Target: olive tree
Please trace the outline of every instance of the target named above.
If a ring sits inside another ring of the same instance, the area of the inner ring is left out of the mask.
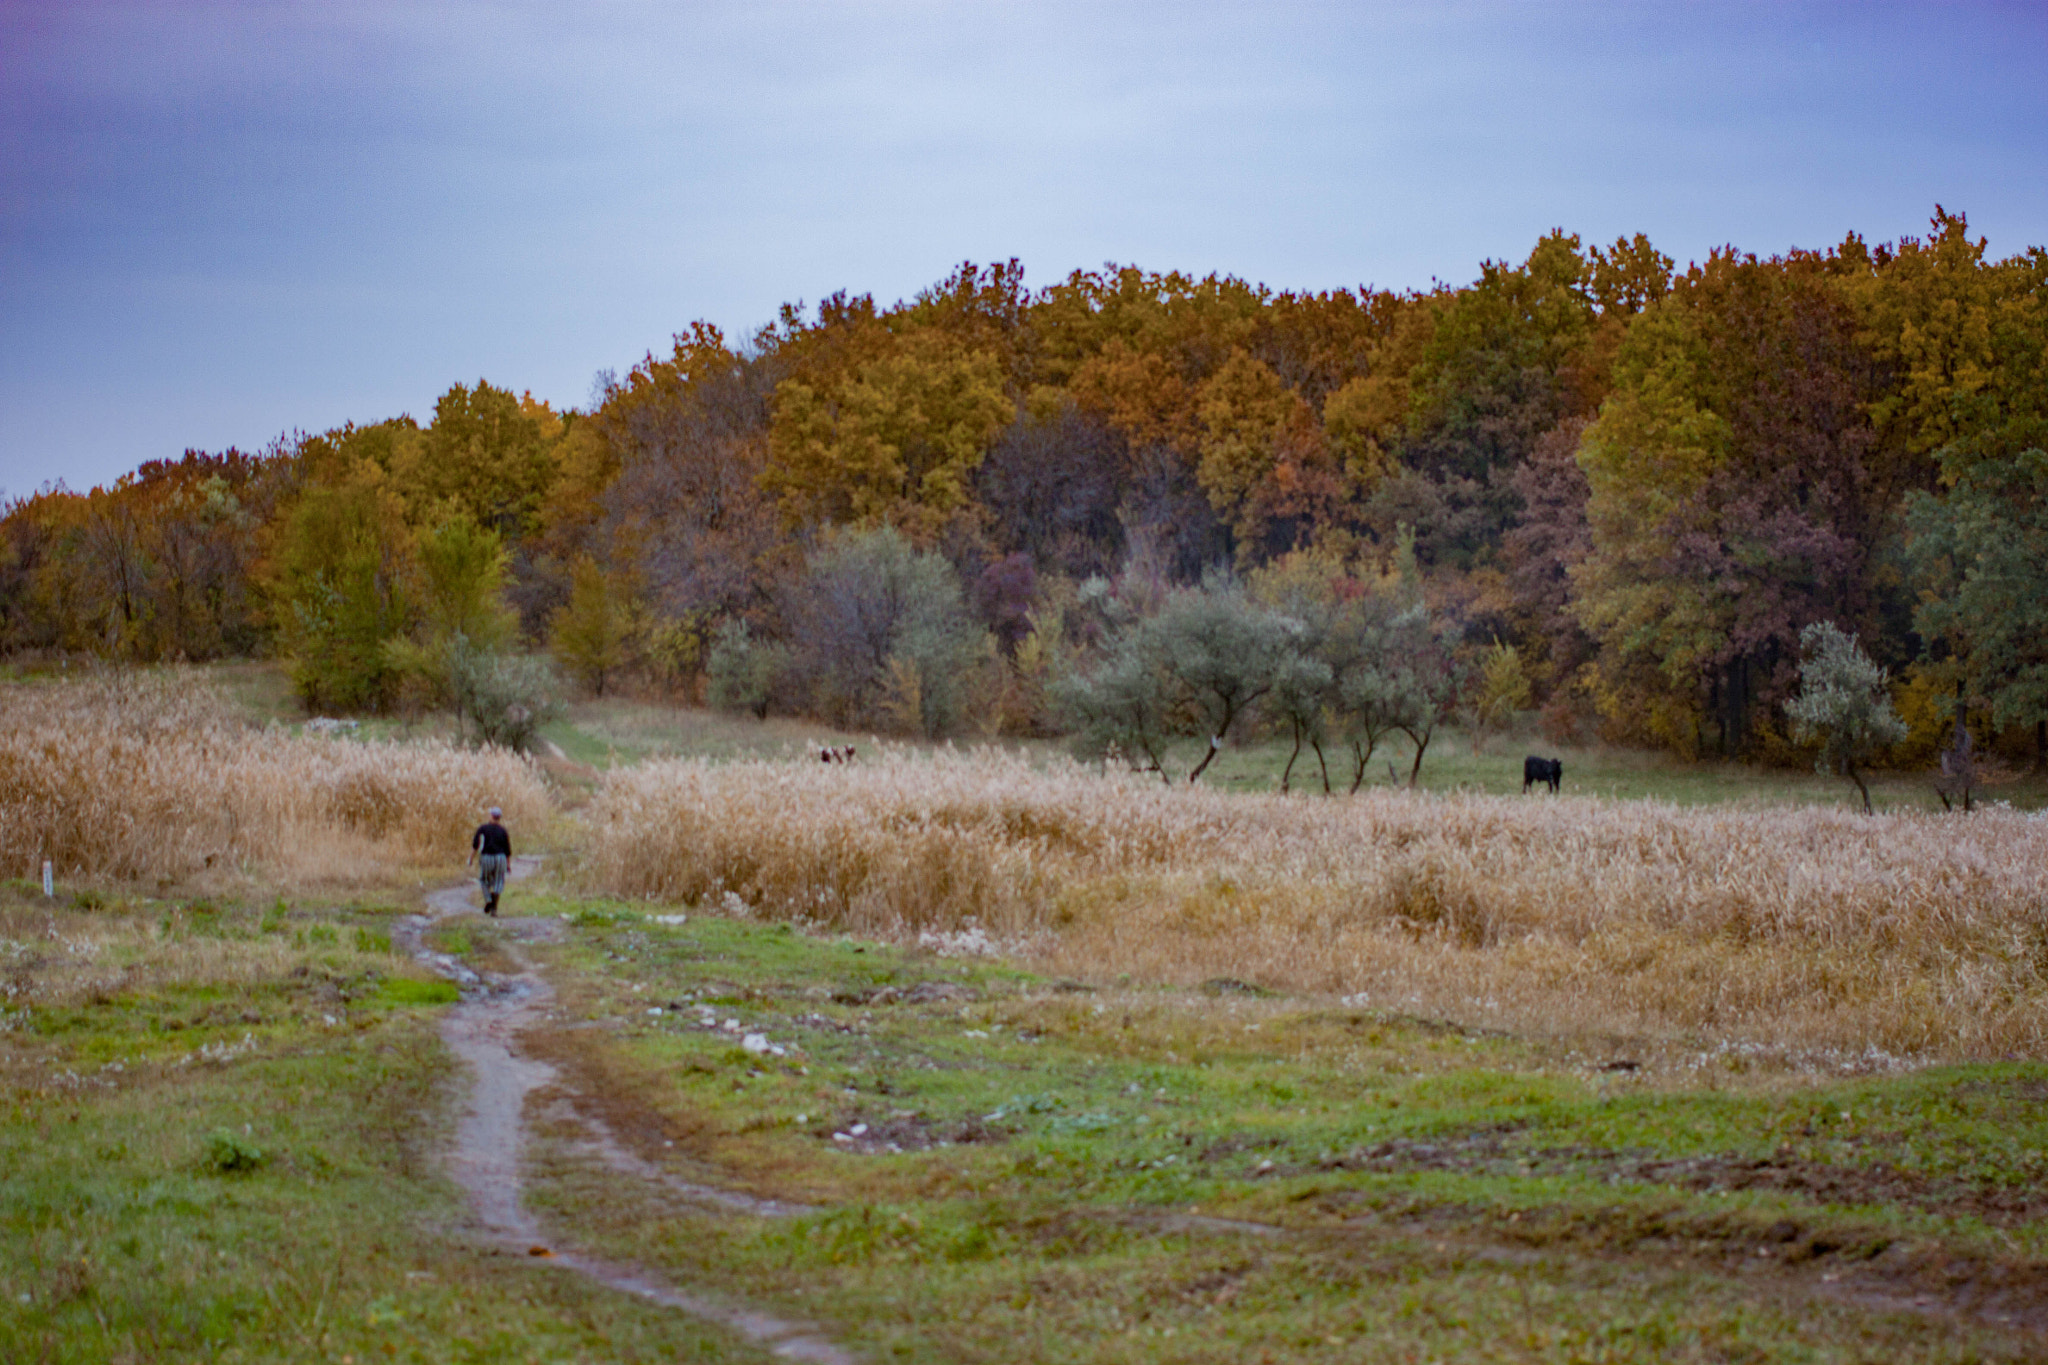
[[[476,646],[458,631],[446,646],[448,681],[459,728],[465,739],[478,746],[498,746],[521,752],[529,751],[540,728],[564,713],[558,683],[546,660]]]
[[[1121,759],[1135,771],[1157,773],[1165,783],[1171,781],[1165,763],[1168,749],[1180,731],[1174,716],[1173,689],[1150,638],[1142,629],[1130,629],[1116,636],[1092,667],[1074,669],[1054,681],[1053,698],[1071,732],[1074,750],[1084,757]]]
[[[1254,704],[1271,692],[1286,663],[1299,650],[1304,630],[1297,620],[1254,604],[1235,580],[1212,573],[1199,589],[1176,591],[1146,627],[1155,638],[1162,666],[1184,699],[1198,736],[1208,738],[1208,750],[1189,774],[1189,783],[1197,781],[1225,744],[1233,727]]]
[[[1908,728],[1895,711],[1887,691],[1888,673],[1865,654],[1854,636],[1843,633],[1832,621],[1819,621],[1806,626],[1800,635],[1803,655],[1799,694],[1784,704],[1797,742],[1818,744],[1817,771],[1842,774],[1855,784],[1868,814],[1872,809],[1868,788],[1859,770],[1884,750],[1906,738]]]
[[[1112,618],[1112,633],[1094,664],[1069,673],[1057,690],[1080,749],[1088,754],[1122,753],[1138,770],[1159,772],[1164,780],[1166,747],[1176,737],[1206,738],[1206,750],[1187,778],[1197,782],[1247,712],[1271,693],[1300,651],[1305,631],[1298,620],[1254,603],[1235,580],[1215,573],[1199,587],[1172,591],[1152,617],[1123,613]]]

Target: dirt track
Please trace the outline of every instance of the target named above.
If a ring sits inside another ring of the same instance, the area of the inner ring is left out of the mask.
[[[550,1243],[523,1201],[528,1100],[557,1079],[552,1065],[521,1053],[520,1036],[542,1024],[551,989],[518,951],[518,942],[547,941],[561,932],[556,921],[510,918],[501,921],[511,938],[504,947],[516,970],[506,975],[479,973],[425,946],[425,932],[439,920],[477,914],[469,882],[429,893],[426,914],[407,919],[396,935],[416,958],[453,979],[462,990],[462,1002],[445,1013],[439,1032],[448,1046],[467,1066],[475,1078],[446,1163],[450,1174],[469,1196],[478,1239],[500,1250],[539,1257],[626,1294],[633,1294],[724,1327],[781,1357],[824,1365],[854,1365],[856,1358],[813,1324],[785,1319],[746,1304],[677,1286],[642,1267],[597,1258]],[[670,1179],[610,1141],[599,1123],[584,1116],[596,1139],[587,1146],[624,1180],[655,1183],[740,1215],[773,1216],[801,1210]],[[512,879],[530,877],[538,860],[515,858]]]

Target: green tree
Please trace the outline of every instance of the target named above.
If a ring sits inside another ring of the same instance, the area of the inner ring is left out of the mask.
[[[1122,630],[1092,664],[1071,660],[1069,670],[1055,679],[1052,689],[1056,705],[1065,722],[1076,754],[1085,758],[1116,759],[1127,763],[1133,771],[1157,773],[1165,784],[1173,781],[1165,764],[1171,744],[1181,732],[1172,685],[1152,636],[1138,628]]]
[[[1200,587],[1173,591],[1150,618],[1118,612],[1114,632],[1095,664],[1079,666],[1058,689],[1087,752],[1119,751],[1136,766],[1165,776],[1165,746],[1173,736],[1199,736],[1207,741],[1203,755],[1187,777],[1196,782],[1223,747],[1237,723],[1273,689],[1287,659],[1299,653],[1304,634],[1303,624],[1254,602],[1239,581],[1213,572]]]
[[[965,722],[973,677],[992,652],[992,645],[969,611],[956,571],[942,555],[918,550],[897,529],[886,527],[837,531],[809,557],[807,579],[794,591],[787,612],[794,665],[818,708],[842,723],[878,723],[935,736],[953,732]]]
[[[502,599],[508,571],[508,557],[501,535],[477,522],[466,512],[457,512],[417,539],[421,587],[422,627],[429,641],[445,639],[460,632],[476,647],[488,649],[503,648],[511,641],[517,619]]]
[[[1351,651],[1336,673],[1334,695],[1336,734],[1352,761],[1348,790],[1355,794],[1365,782],[1372,757],[1381,743],[1402,726],[1411,711],[1412,695],[1397,659],[1388,652],[1392,615],[1385,612],[1362,614],[1361,628],[1353,638]],[[1378,599],[1370,599],[1372,606],[1385,607]]]
[[[1456,654],[1456,632],[1447,628],[1418,604],[1399,612],[1390,622],[1383,637],[1382,661],[1377,667],[1381,692],[1378,702],[1392,722],[1415,746],[1407,785],[1412,788],[1418,784],[1420,768],[1434,733],[1449,715],[1464,686],[1466,674]]]
[[[492,653],[504,651],[513,639],[517,618],[503,600],[508,558],[498,533],[478,525],[465,511],[457,511],[427,532],[415,536],[419,606],[418,619],[411,633],[389,639],[383,648],[387,667],[416,701],[454,708],[460,725],[462,712],[455,675],[456,656],[462,651]]]
[[[1275,671],[1273,686],[1266,703],[1268,712],[1288,726],[1292,744],[1281,778],[1281,792],[1291,791],[1291,774],[1306,743],[1317,755],[1324,793],[1331,791],[1324,750],[1336,677],[1328,661],[1318,656],[1305,640],[1304,647],[1285,654]]]
[[[457,383],[437,400],[433,423],[416,440],[394,437],[391,469],[396,483],[420,516],[451,500],[479,525],[495,531],[508,540],[516,540],[536,527],[555,471],[544,426],[554,420],[545,407],[479,380],[473,389]]]
[[[1809,624],[1800,635],[1806,657],[1800,668],[1800,693],[1785,704],[1796,741],[1820,745],[1815,767],[1823,773],[1841,773],[1856,785],[1867,814],[1872,810],[1868,789],[1859,769],[1908,735],[1907,727],[1895,712],[1887,690],[1888,674],[1865,654],[1854,637],[1841,632],[1830,620]]]
[[[1291,773],[1305,744],[1315,752],[1325,795],[1331,790],[1326,750],[1339,709],[1339,682],[1358,643],[1358,603],[1366,587],[1348,573],[1340,556],[1323,548],[1291,552],[1249,575],[1248,589],[1258,603],[1300,624],[1301,632],[1294,649],[1282,660],[1263,708],[1273,719],[1287,726],[1293,745],[1282,775],[1281,791],[1291,790]]]
[[[633,635],[631,603],[622,583],[587,556],[579,560],[573,569],[570,599],[551,619],[550,648],[559,664],[594,694],[603,697],[607,682],[628,663]]]
[[[1990,708],[1997,726],[2033,726],[2036,765],[2048,765],[2048,518],[2048,274],[2048,252],[2039,248],[1990,268],[1977,268],[1983,242],[1969,243],[1959,219],[1937,218],[1938,239],[1913,257],[1903,253],[1890,269],[1915,264],[1942,306],[1922,305],[1927,320],[1902,328],[1904,349],[1921,358],[1906,392],[1926,389],[1919,402],[1900,409],[1909,430],[1944,441],[1936,451],[1943,489],[1916,492],[1908,501],[1907,519],[1921,594],[1914,621],[1935,662]]]
[[[1577,458],[1591,488],[1587,508],[1593,552],[1574,569],[1575,613],[1590,635],[1605,644],[1603,708],[1613,715],[1632,713],[1646,733],[1683,751],[1696,743],[1698,688],[1729,635],[1728,605],[1713,580],[1675,574],[1670,559],[1672,546],[1712,532],[1704,491],[1732,458],[1730,425],[1706,403],[1708,347],[1692,319],[1674,307],[1654,309],[1636,323],[1617,371],[1617,387],[1581,440]]]
[[[1915,626],[1927,640],[1945,645],[1972,693],[1990,707],[1995,725],[2040,727],[2048,715],[2048,452],[2031,448],[2011,457],[1955,461],[1956,483],[1943,497],[1920,495],[1909,508],[1914,556],[1927,591],[1915,613]]]
[[[714,708],[726,711],[744,711],[764,720],[790,669],[789,650],[778,643],[757,639],[744,619],[732,618],[720,624],[713,636],[707,658],[708,700]]]
[[[296,693],[309,709],[373,709],[386,704],[397,676],[387,656],[386,645],[412,628],[418,607],[416,550],[399,501],[376,466],[362,466],[339,484],[309,488],[284,520],[273,565],[271,591],[278,633]]]
[[[1185,702],[1197,735],[1208,740],[1207,750],[1188,776],[1189,783],[1197,782],[1227,741],[1236,722],[1272,690],[1284,662],[1298,651],[1304,631],[1301,623],[1255,604],[1236,580],[1213,572],[1199,589],[1176,591],[1145,628],[1155,639],[1158,659]]]

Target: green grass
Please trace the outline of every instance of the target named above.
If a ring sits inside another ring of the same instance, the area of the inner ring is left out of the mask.
[[[5,950],[10,991],[0,1030],[0,1361],[640,1361],[765,1359],[687,1320],[463,1239],[461,1204],[434,1159],[458,1092],[432,1022],[452,992],[443,983],[409,977],[410,964],[348,947],[352,923],[293,911],[269,932],[258,909],[115,904],[92,918],[55,922],[61,939],[114,929],[89,962],[117,966],[128,942],[155,947],[130,977],[142,984],[46,1008],[32,988],[67,949]],[[308,944],[275,960],[273,972],[228,982],[204,973],[277,947],[294,932]],[[157,965],[199,936],[223,951],[183,955],[196,977]],[[26,944],[17,910],[0,938]]]
[[[700,757],[715,760],[812,758],[817,745],[847,745],[871,749],[877,742],[873,735],[844,732],[819,722],[779,717],[764,720],[701,709],[670,706],[623,698],[586,699],[572,704],[565,719],[542,729],[543,737],[557,744],[571,760],[602,768],[660,757]]]
[[[2000,1325],[1994,1312],[2048,1313],[2048,1066],[2004,1063],[1889,1076],[1827,1076],[1725,1062],[1651,1074],[1522,1038],[1213,982],[1194,990],[1049,981],[1004,965],[693,912],[681,924],[649,907],[520,890],[509,923],[466,918],[439,927],[436,944],[497,964],[520,916],[548,916],[559,941],[525,947],[555,985],[553,1014],[521,1043],[558,1067],[557,1097],[538,1108],[529,1197],[555,1245],[603,1253],[815,1323],[873,1361],[1953,1361],[2039,1359],[2039,1339]],[[12,892],[0,906],[0,1171],[0,1360],[571,1360],[760,1359],[715,1329],[465,1239],[463,1205],[437,1165],[462,1088],[433,1029],[456,993],[389,948],[390,905],[121,900],[56,913]],[[584,1119],[675,1177],[812,1206],[787,1219],[711,1212],[594,1156]]]
[[[1538,1045],[1424,1021],[1238,993],[1067,989],[1004,969],[706,917],[666,926],[617,905],[583,907],[557,960],[569,1016],[559,1058],[647,1158],[822,1210],[784,1222],[712,1217],[658,1199],[622,1199],[618,1179],[566,1142],[551,1153],[543,1202],[564,1234],[838,1323],[872,1359],[989,1360],[1061,1359],[1942,1360],[2030,1358],[2031,1344],[1990,1327],[1882,1309],[1941,1284],[2014,1277],[2045,1302],[2043,1215],[2027,1197],[2048,1173],[2048,1067],[1987,1065],[1884,1079],[1714,1073],[1694,1080],[1603,1072]],[[753,1031],[786,1049],[780,1058],[738,1046]]]
[[[1561,746],[1539,737],[1492,737],[1476,756],[1467,737],[1454,730],[1437,733],[1426,752],[1418,786],[1436,792],[1468,791],[1504,795],[1522,795],[1522,759],[1528,755],[1555,757],[1564,761],[1563,793],[1621,800],[1654,800],[1681,806],[1728,804],[1812,805],[1860,809],[1860,799],[1849,781],[1804,770],[1705,761],[1687,762],[1655,751],[1618,749],[1603,745]],[[1277,791],[1291,744],[1267,740],[1252,740],[1227,746],[1201,780],[1228,790]],[[1940,810],[1930,774],[1882,771],[1865,775],[1877,809]],[[2010,780],[1978,791],[1979,802],[2005,801],[2022,810],[2048,806],[2048,777],[2015,774]],[[1398,736],[1375,752],[1367,778],[1368,786],[1406,785],[1414,750],[1407,738]],[[1292,790],[1320,794],[1322,784],[1313,753],[1305,748],[1292,774]],[[1190,743],[1175,753],[1172,771],[1184,776],[1201,752]],[[1348,787],[1350,769],[1332,752],[1332,785],[1338,792]]]

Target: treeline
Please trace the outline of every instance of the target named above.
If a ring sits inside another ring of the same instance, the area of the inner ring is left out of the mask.
[[[606,386],[591,412],[558,412],[485,383],[451,388],[424,427],[407,417],[282,441],[261,456],[189,454],[83,496],[57,488],[10,504],[0,525],[0,644],[150,659],[279,652],[309,706],[375,708],[449,693],[448,649],[540,644],[592,691],[622,684],[902,731],[1085,730],[1133,754],[1151,728],[1190,734],[1258,723],[1339,752],[1359,725],[1362,668],[1414,707],[1474,724],[1536,708],[1550,732],[1765,759],[1790,753],[1782,704],[1797,685],[1802,629],[1832,620],[1893,671],[1914,762],[1930,756],[1958,707],[1986,738],[2035,749],[2048,723],[2048,251],[1991,260],[1962,217],[1937,211],[1928,237],[1763,258],[1727,249],[1681,272],[1642,236],[1591,249],[1560,231],[1459,289],[1277,293],[1239,280],[1108,268],[1028,292],[1018,264],[971,265],[894,308],[840,293],[735,343],[701,322]],[[1208,698],[1173,665],[1200,605],[1281,631],[1235,657],[1272,662],[1237,703]],[[1104,728],[1111,680],[1148,671],[1160,719]]]

